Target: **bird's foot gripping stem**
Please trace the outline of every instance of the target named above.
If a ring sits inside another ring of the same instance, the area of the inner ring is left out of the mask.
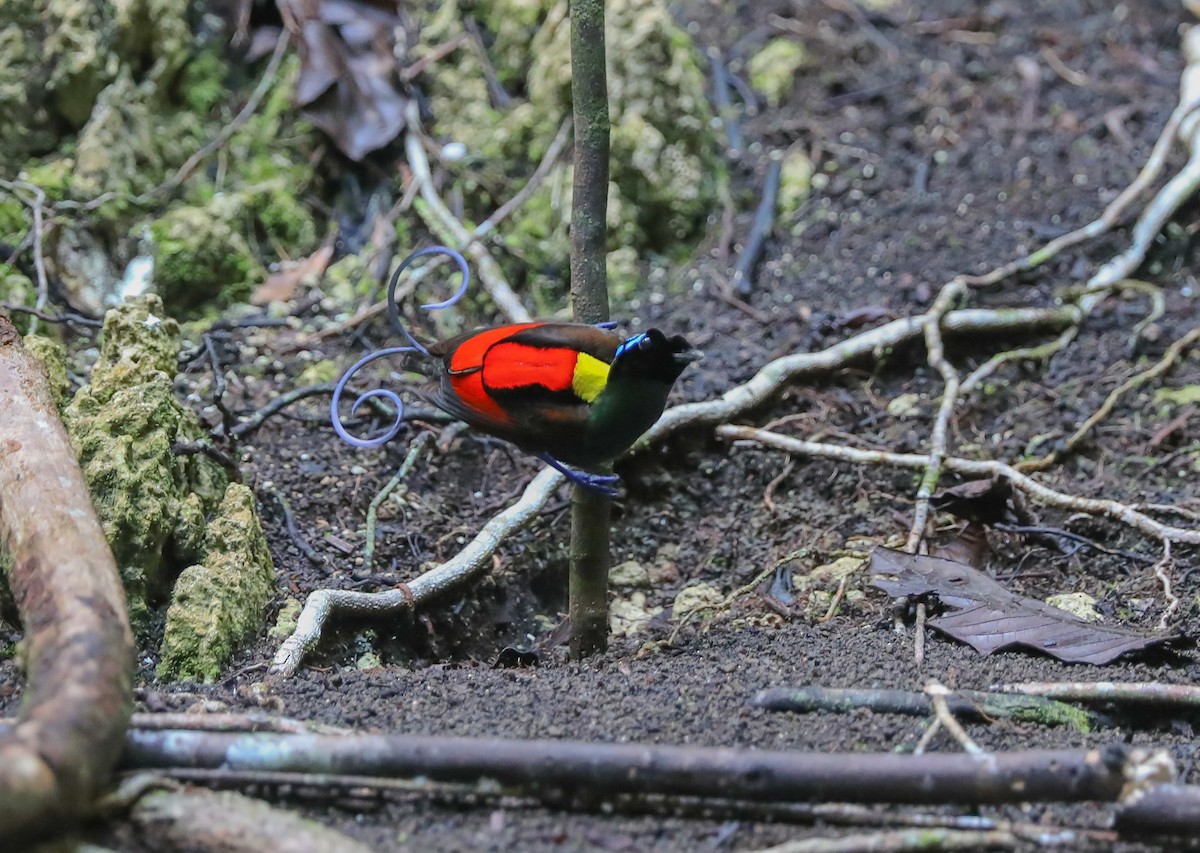
[[[620,480],[619,476],[612,474],[598,474],[572,469],[549,454],[537,454],[539,459],[564,474],[567,479],[573,483],[608,497],[616,497],[618,492],[615,486]]]

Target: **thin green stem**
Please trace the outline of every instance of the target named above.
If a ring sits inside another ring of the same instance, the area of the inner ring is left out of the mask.
[[[575,322],[598,323],[610,318],[606,273],[606,224],[609,160],[609,118],[606,73],[603,0],[570,0],[573,119],[575,143],[571,235],[571,298]],[[608,573],[611,561],[609,544],[611,503],[608,498],[576,485],[573,492],[569,608],[572,630],[570,649],[575,660],[606,650],[608,629]]]

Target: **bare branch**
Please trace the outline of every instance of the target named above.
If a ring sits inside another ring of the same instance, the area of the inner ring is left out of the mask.
[[[1064,494],[1048,487],[1019,472],[1005,462],[970,460],[947,456],[944,463],[947,470],[979,477],[996,477],[1008,480],[1016,488],[1044,504],[1072,511],[1107,517],[1125,524],[1156,540],[1200,545],[1200,530],[1180,528],[1164,524],[1125,504],[1111,499],[1085,498]],[[924,468],[928,462],[926,456],[859,449],[801,440],[751,427],[726,425],[717,428],[717,435],[729,439],[750,441],[787,452],[813,457],[834,459],[857,464],[879,464],[910,468]]]
[[[469,544],[453,558],[396,589],[381,593],[368,593],[334,590],[317,590],[309,595],[294,633],[283,642],[272,663],[271,672],[286,677],[294,673],[305,655],[318,641],[324,625],[331,616],[344,613],[377,618],[396,614],[420,605],[442,593],[474,579],[491,567],[491,556],[504,539],[531,522],[549,497],[563,480],[563,475],[551,468],[546,468],[533,479],[519,501],[490,520]]]
[[[471,783],[483,778],[527,792],[601,795],[659,794],[782,802],[817,801],[966,804],[1054,801],[1114,800],[1124,783],[1125,748],[1118,746],[1092,750],[992,753],[984,759],[959,753],[924,755],[795,752],[749,749],[414,735],[362,734],[348,736],[252,734],[170,731],[131,731],[124,756],[127,769],[192,767],[236,770],[323,772],[333,768],[340,774],[392,778],[422,777],[438,782]]]

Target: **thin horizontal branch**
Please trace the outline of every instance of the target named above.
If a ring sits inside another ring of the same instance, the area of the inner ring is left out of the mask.
[[[453,558],[394,590],[380,593],[367,593],[328,589],[315,591],[309,595],[293,633],[281,645],[272,663],[271,673],[287,677],[294,673],[303,659],[304,654],[315,645],[327,620],[342,611],[375,618],[393,615],[414,608],[439,595],[478,576],[491,566],[491,557],[501,541],[533,520],[549,497],[562,482],[564,476],[548,466],[534,478],[518,501],[490,520],[469,544]]]
[[[1017,489],[1044,504],[1074,511],[1112,518],[1160,541],[1200,544],[1200,530],[1180,528],[1161,523],[1128,505],[1109,499],[1076,497],[1054,490],[1019,472],[1004,462],[946,457],[944,464],[946,470],[978,477],[995,477],[1007,480]],[[734,440],[746,440],[789,453],[811,457],[832,459],[859,464],[876,464],[923,470],[928,459],[923,455],[859,449],[815,442],[808,442],[753,427],[725,425],[717,428],[718,437]]]
[[[663,794],[786,802],[838,801],[864,803],[954,804],[1113,800],[1122,788],[1125,749],[1116,745],[1103,750],[1028,751],[975,757],[957,753],[922,755],[842,753],[834,754],[744,749],[385,734],[343,736],[254,734],[135,730],[129,734],[123,764],[126,770],[189,767],[414,778],[420,777],[439,782],[470,783],[486,777],[499,785],[524,790],[598,795]]]
[[[850,338],[818,352],[787,355],[766,364],[750,381],[729,390],[719,399],[676,406],[668,409],[655,425],[634,444],[633,453],[642,450],[683,428],[710,426],[726,423],[767,402],[786,384],[806,376],[821,375],[845,368],[877,354],[922,338],[930,315],[923,314],[897,320]],[[1072,305],[1053,308],[969,309],[948,312],[942,322],[941,329],[945,336],[1025,334],[1048,330],[1057,331],[1077,323],[1082,316]]]
[[[990,689],[997,692],[1012,693],[1053,699],[1068,702],[1076,702],[1153,705],[1160,706],[1164,709],[1184,707],[1200,708],[1200,687],[1188,684],[1169,684],[1154,682],[1126,683],[1117,682],[1029,682],[994,685]]]

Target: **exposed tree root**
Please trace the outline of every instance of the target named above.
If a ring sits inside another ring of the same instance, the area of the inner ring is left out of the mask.
[[[42,364],[27,352],[8,318],[0,313],[0,511],[0,528],[14,563],[8,579],[24,626],[29,683],[16,725],[0,729],[0,838],[15,844],[22,838],[59,829],[83,815],[107,784],[131,710],[133,649],[123,588],[68,437],[59,420]]]
[[[1200,545],[1200,529],[1179,528],[1161,523],[1128,505],[1111,499],[1085,498],[1064,494],[1040,483],[1001,461],[975,460],[947,457],[944,461],[946,470],[978,477],[997,477],[1007,480],[1017,489],[1043,504],[1071,511],[1106,517],[1123,523],[1155,540]],[[922,469],[927,466],[927,457],[916,454],[904,454],[875,450],[865,450],[815,442],[809,442],[750,427],[726,425],[717,428],[717,435],[728,439],[749,441],[790,453],[855,463],[891,465],[905,468]]]

